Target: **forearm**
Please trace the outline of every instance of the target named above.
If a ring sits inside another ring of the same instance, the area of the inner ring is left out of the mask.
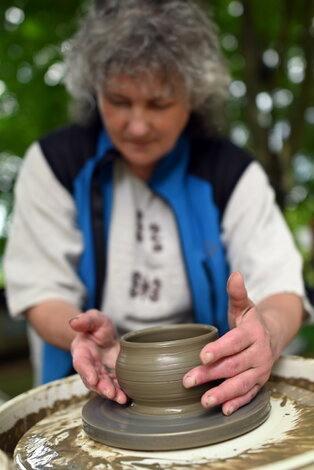
[[[68,302],[61,300],[50,300],[42,303],[29,309],[26,314],[27,319],[32,326],[43,339],[53,345],[66,350],[70,350],[70,346],[75,334],[69,324],[69,319],[80,313],[79,309],[74,305]]]
[[[261,302],[256,306],[263,320],[270,335],[270,339],[274,360],[278,359],[282,351],[286,346],[295,336],[299,330],[303,319],[303,307],[301,299],[296,295],[288,293],[284,293],[271,296]]]

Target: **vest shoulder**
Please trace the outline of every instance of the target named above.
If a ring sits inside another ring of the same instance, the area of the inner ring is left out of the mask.
[[[93,157],[96,149],[98,134],[101,127],[100,121],[94,120],[86,124],[73,123],[57,129],[51,132],[39,139],[39,144],[44,156],[55,175],[62,184],[71,192],[72,190],[72,183],[75,178],[88,159]]]
[[[245,150],[237,146],[225,137],[218,136],[207,138],[191,140],[191,157],[189,171],[193,174],[209,182],[213,188],[214,200],[222,214],[232,193],[237,183],[246,169],[253,162],[253,157]]]

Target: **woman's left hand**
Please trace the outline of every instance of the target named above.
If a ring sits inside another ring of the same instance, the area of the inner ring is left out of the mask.
[[[247,295],[241,273],[234,273],[229,277],[227,288],[229,299],[229,322],[232,329],[216,341],[209,343],[203,348],[200,354],[202,365],[193,369],[186,374],[183,379],[184,386],[188,388],[217,379],[226,379],[219,385],[208,390],[201,398],[201,403],[206,408],[222,404],[222,410],[225,415],[229,415],[242,406],[250,402],[269,378],[273,364],[276,358],[271,346],[271,336],[261,314]]]

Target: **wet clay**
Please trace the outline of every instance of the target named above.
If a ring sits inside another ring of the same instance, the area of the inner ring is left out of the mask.
[[[117,378],[122,388],[132,400],[127,406],[121,406],[114,402],[98,397],[92,399],[83,407],[82,416],[84,430],[88,436],[107,445],[137,450],[163,450],[184,449],[206,445],[229,439],[254,429],[266,420],[270,412],[269,393],[264,389],[248,404],[229,417],[224,416],[220,407],[205,410],[201,405],[200,400],[204,392],[218,383],[214,382],[187,389],[182,385],[182,378],[187,372],[200,364],[200,352],[205,345],[217,338],[217,329],[208,325],[190,324],[156,327],[128,333],[121,338],[121,349],[116,366]]]
[[[53,407],[46,407],[42,408],[35,413],[32,413],[18,420],[12,428],[5,432],[0,434],[0,449],[2,450],[12,458],[17,441],[25,434],[25,432],[38,422],[44,418],[60,410],[68,409],[69,406],[73,404],[82,404],[82,399],[86,400],[86,396],[85,394],[84,398],[75,396],[70,399],[66,400],[55,400]],[[91,398],[95,396],[95,393],[90,392],[87,397]]]
[[[121,337],[121,349],[117,360],[116,371],[117,378],[121,387],[132,401],[132,405],[137,412],[150,416],[155,415],[186,413],[201,411],[200,399],[204,392],[218,383],[216,382],[209,383],[187,389],[182,385],[182,378],[187,372],[200,364],[200,352],[205,345],[217,338],[217,329],[211,325],[193,324],[182,324],[180,325],[168,325],[145,329],[128,333]]]
[[[127,449],[156,451],[157,450],[170,450],[183,449],[202,446],[223,441],[248,432],[260,425],[268,418],[270,412],[269,393],[264,389],[247,405],[241,408],[228,417],[222,414],[221,407],[206,409],[201,408],[195,412],[187,413],[170,414],[152,415],[138,413],[136,407],[127,406],[122,407],[114,402],[97,397],[89,401],[84,407],[82,413],[84,431],[90,437],[107,445]]]
[[[314,383],[309,380],[302,378],[292,378],[294,377],[284,378],[279,376],[273,375],[271,375],[270,380],[272,382],[282,383],[291,385],[302,389],[307,390],[310,392],[314,392]]]
[[[79,470],[133,470],[137,469],[158,470],[203,470],[207,469],[232,470],[246,470],[291,458],[312,450],[314,439],[314,395],[312,391],[312,402],[307,405],[300,404],[296,398],[290,397],[292,386],[284,379],[268,383],[271,394],[272,411],[270,417],[263,425],[241,437],[223,443],[191,450],[172,452],[145,452],[125,451],[108,447],[87,437],[82,428],[80,415],[82,406],[87,400],[71,405],[68,409],[55,412],[38,423],[23,436],[16,448],[15,461],[19,469],[33,470],[48,467],[53,470],[63,468]],[[300,396],[303,389],[306,394],[311,391],[300,388]],[[289,468],[302,468],[298,466]],[[278,385],[282,388],[279,392]]]

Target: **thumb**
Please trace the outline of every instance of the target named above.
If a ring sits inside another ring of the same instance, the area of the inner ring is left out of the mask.
[[[229,299],[228,310],[229,323],[231,327],[235,326],[238,322],[243,316],[250,308],[254,307],[254,303],[249,299],[242,275],[238,272],[233,272],[230,276],[228,280],[227,287],[227,291]]]
[[[72,329],[77,332],[92,333],[102,326],[105,320],[104,314],[95,309],[91,309],[83,313],[79,314],[69,320],[69,323]]]

